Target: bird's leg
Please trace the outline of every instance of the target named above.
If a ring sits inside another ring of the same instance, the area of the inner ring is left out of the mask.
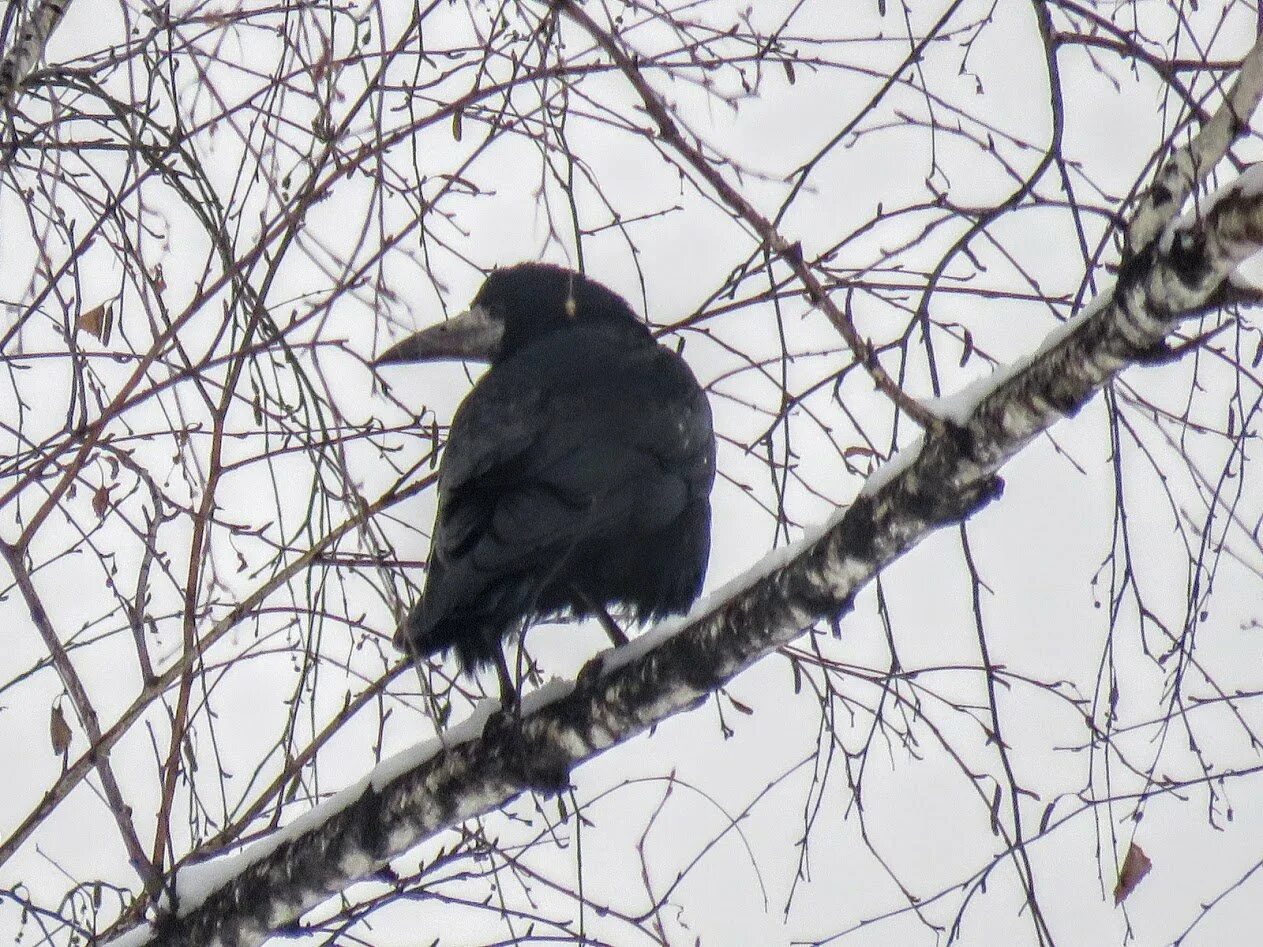
[[[520,702],[520,698],[509,670],[502,646],[495,648],[494,661],[499,681],[501,702],[501,708],[504,713],[517,713]]]
[[[596,608],[596,617],[606,632],[615,647],[620,647],[630,642],[626,634],[613,619],[603,605],[597,603]]]
[[[629,640],[627,636],[609,614],[603,604],[595,600],[581,587],[576,583],[572,583],[571,588],[576,598],[585,609],[592,612],[604,629],[615,647],[620,647],[627,644]]]
[[[563,792],[570,787],[571,761],[559,750],[527,745],[523,738],[523,721],[520,697],[514,684],[502,646],[495,650],[494,660],[501,689],[501,707],[487,718],[483,731],[483,738],[499,744],[507,763],[523,786],[549,796]]]

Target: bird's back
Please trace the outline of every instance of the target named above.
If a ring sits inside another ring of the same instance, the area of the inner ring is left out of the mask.
[[[426,655],[453,645],[466,666],[491,661],[502,638],[526,621],[564,610],[587,615],[591,605],[624,605],[632,617],[643,620],[686,610],[699,593],[709,551],[709,493],[714,475],[714,444],[708,400],[681,357],[654,342],[640,326],[597,324],[553,332],[497,364],[481,379],[456,413],[440,470],[438,514],[425,593],[405,624],[416,651]]]

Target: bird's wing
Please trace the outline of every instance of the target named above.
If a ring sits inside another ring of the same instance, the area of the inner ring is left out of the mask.
[[[480,381],[455,416],[440,475],[435,554],[469,582],[468,566],[487,576],[532,569],[615,524],[643,518],[646,532],[679,515],[696,492],[707,493],[714,470],[709,407],[688,370],[674,354],[651,344],[624,351],[622,340],[571,331],[517,363],[497,366]]]

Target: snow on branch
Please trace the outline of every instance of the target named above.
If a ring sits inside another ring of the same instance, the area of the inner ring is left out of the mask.
[[[17,90],[42,56],[49,39],[63,17],[71,0],[40,0],[34,11],[20,29],[16,40],[0,62],[0,106],[9,107]]]
[[[355,881],[383,871],[391,858],[444,830],[502,806],[528,790],[558,791],[566,787],[572,767],[699,703],[738,673],[819,622],[834,622],[848,610],[857,591],[887,565],[939,528],[963,520],[1000,493],[999,468],[1037,434],[1079,409],[1125,366],[1167,358],[1164,339],[1186,316],[1222,301],[1235,266],[1263,246],[1263,166],[1254,166],[1200,216],[1179,224],[1124,266],[1116,286],[1086,314],[1055,333],[1022,367],[999,373],[989,386],[953,404],[952,416],[934,427],[915,450],[877,477],[818,537],[795,548],[793,557],[667,633],[652,634],[587,665],[572,688],[557,688],[526,702],[520,722],[493,715],[486,727],[467,726],[405,762],[389,761],[359,788],[304,818],[301,829],[272,842],[263,857],[239,856],[242,867],[213,890],[195,891],[180,915],[122,938],[127,945],[249,945],[297,921],[304,912]]]

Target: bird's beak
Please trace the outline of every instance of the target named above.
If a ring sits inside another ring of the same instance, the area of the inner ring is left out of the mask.
[[[375,359],[374,365],[454,359],[474,361],[490,361],[498,351],[504,332],[504,321],[492,317],[488,309],[481,305],[475,305],[465,312],[445,322],[426,328],[394,345]]]

